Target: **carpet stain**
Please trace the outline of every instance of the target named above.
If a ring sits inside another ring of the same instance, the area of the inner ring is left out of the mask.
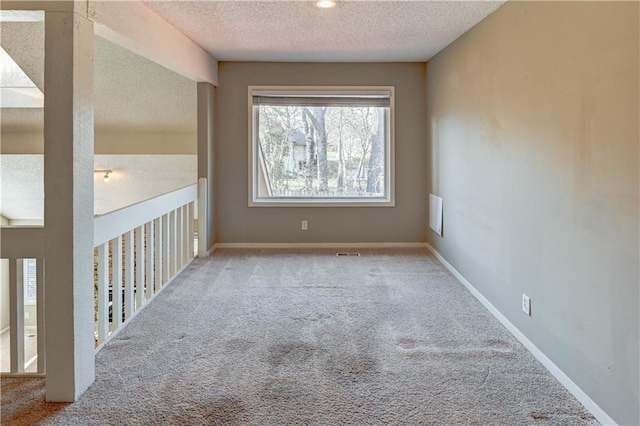
[[[550,416],[546,414],[540,413],[535,413],[535,412],[530,414],[530,417],[537,421],[545,420],[549,420],[550,418]]]
[[[290,318],[296,321],[303,322],[313,322],[320,321],[325,319],[329,319],[330,317],[331,316],[319,313],[311,313],[306,315],[300,316],[290,316]]]
[[[345,382],[359,382],[371,380],[375,375],[380,373],[377,360],[374,358],[365,354],[334,354],[328,358],[325,370],[341,381]]]
[[[248,418],[248,413],[246,403],[240,398],[233,395],[222,395],[215,396],[208,400],[200,402],[189,407],[188,413],[181,413],[174,418],[170,418],[165,424],[185,424],[185,418],[188,418],[187,424],[226,425],[241,425],[246,423]]]
[[[269,352],[268,359],[271,366],[276,367],[281,365],[285,365],[305,363],[311,360],[316,349],[313,346],[301,341],[293,342],[273,345],[269,348]]]

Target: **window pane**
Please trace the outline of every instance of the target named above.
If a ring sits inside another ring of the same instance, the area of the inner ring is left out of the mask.
[[[386,196],[385,167],[388,150],[387,131],[388,107],[370,106],[335,106],[261,105],[254,107],[258,117],[258,140],[256,170],[257,198],[279,197],[320,198],[382,198]]]
[[[35,304],[37,297],[37,278],[36,259],[24,259],[23,262],[24,291],[24,304]]]

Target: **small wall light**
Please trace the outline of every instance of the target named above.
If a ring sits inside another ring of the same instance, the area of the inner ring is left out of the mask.
[[[113,173],[113,170],[109,170],[105,169],[104,170],[100,169],[98,170],[94,170],[94,173],[104,173],[104,175],[103,179],[105,183],[108,183],[110,179],[110,178],[109,174]]]

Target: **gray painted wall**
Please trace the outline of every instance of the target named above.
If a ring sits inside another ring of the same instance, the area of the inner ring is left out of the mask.
[[[428,62],[427,78],[430,168],[430,189],[444,201],[444,237],[429,233],[429,242],[518,328],[619,424],[639,424],[639,216],[638,205],[639,114],[638,101],[639,3],[598,2],[509,2]],[[522,292],[532,298],[532,317],[526,316],[520,309]]]
[[[300,63],[256,63],[222,62],[219,66],[219,85],[217,89],[215,167],[216,243],[251,243],[258,242],[281,243],[327,242],[423,242],[426,238],[426,135],[425,64],[419,63],[354,64]],[[248,85],[395,85],[396,107],[395,147],[396,161],[396,207],[324,208],[248,207],[248,120],[247,89]],[[300,231],[300,220],[309,220],[309,231]]]

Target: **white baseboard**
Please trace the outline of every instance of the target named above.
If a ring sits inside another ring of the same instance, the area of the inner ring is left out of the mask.
[[[196,255],[197,258],[201,258],[210,256],[215,250],[215,245],[208,249],[210,250],[205,251],[203,255],[201,257],[199,250],[198,253]]]
[[[524,346],[581,404],[603,425],[616,425],[615,421],[601,408],[551,360],[538,348],[487,299],[439,253],[428,243],[426,246],[435,256],[467,289],[470,293],[484,305],[495,318],[499,320],[512,335],[524,345]]]
[[[329,249],[336,248],[340,249],[375,248],[427,248],[427,243],[423,242],[381,242],[377,243],[216,243],[213,249]]]

